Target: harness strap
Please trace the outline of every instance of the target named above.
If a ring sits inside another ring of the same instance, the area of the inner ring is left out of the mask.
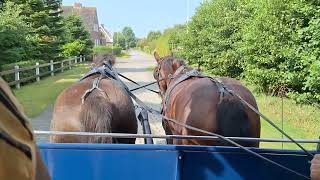
[[[81,98],[82,104],[83,104],[85,100],[88,96],[93,90],[97,89],[102,92],[104,92],[103,90],[99,88],[99,85],[102,79],[107,78],[111,78],[116,80],[120,80],[119,79],[116,72],[112,67],[110,63],[105,61],[102,66],[98,67],[95,67],[91,70],[78,81],[79,82],[91,76],[96,74],[100,74],[100,76],[93,81],[92,88],[87,90],[82,96]]]
[[[102,66],[98,67],[95,67],[93,68],[86,74],[81,78],[77,81],[79,82],[91,76],[96,74],[100,74],[104,76],[103,78],[110,77],[114,79],[116,79],[116,75],[117,76],[114,72],[115,71],[110,64],[111,63],[109,63],[105,61]]]
[[[219,103],[218,103],[219,105],[222,101],[226,93],[226,91],[229,95],[228,91],[225,90],[225,87],[220,78],[214,78],[207,76],[205,77],[208,78],[213,82],[215,83],[218,88],[219,94]]]
[[[166,112],[169,107],[169,103],[170,97],[172,91],[177,85],[186,80],[192,77],[207,78],[208,78],[217,85],[219,93],[219,103],[221,103],[226,92],[224,87],[223,84],[220,79],[202,75],[200,72],[194,69],[191,69],[193,70],[187,72],[178,78],[167,90],[164,97],[164,105],[162,111],[162,112]],[[185,66],[180,66],[174,74],[174,77],[180,74],[185,68]]]
[[[93,90],[97,89],[102,92],[103,92],[103,90],[99,88],[99,84],[102,79],[102,76],[100,76],[94,80],[93,83],[92,88],[87,90],[82,96],[81,99],[83,105],[86,98],[87,98],[90,93],[92,93]]]

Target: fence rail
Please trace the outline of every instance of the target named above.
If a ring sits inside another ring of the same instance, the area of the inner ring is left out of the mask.
[[[7,70],[0,72],[0,76],[11,75],[9,74],[14,74],[14,81],[8,82],[9,86],[11,86],[15,85],[17,89],[20,89],[21,83],[29,81],[33,79],[37,80],[35,81],[40,81],[40,77],[50,74],[52,75],[53,77],[56,72],[61,71],[59,72],[64,72],[65,69],[72,69],[72,66],[83,62],[86,61],[86,57],[81,55],[82,56],[67,59],[59,61],[53,62],[51,59],[50,63],[41,64],[37,63],[33,66],[26,67],[22,67],[22,68],[17,65],[13,69]],[[27,77],[23,78],[20,78],[20,73],[25,71],[29,71],[31,70],[35,70],[34,75],[32,76]],[[48,67],[49,71],[41,73],[40,72],[40,68],[44,68],[42,67]],[[55,65],[57,65],[60,64],[60,67],[55,67]],[[68,61],[68,65],[63,64]]]

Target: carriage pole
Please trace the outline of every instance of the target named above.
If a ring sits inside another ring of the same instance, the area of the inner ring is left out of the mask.
[[[146,134],[150,134],[151,136],[151,130],[148,118],[148,111],[146,109],[142,108],[141,112],[139,113],[138,118],[141,124],[143,129],[143,133]],[[154,144],[152,138],[144,138],[145,144]]]

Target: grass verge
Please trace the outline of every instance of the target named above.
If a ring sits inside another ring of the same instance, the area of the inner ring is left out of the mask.
[[[242,80],[241,80],[246,87],[249,88],[254,95],[258,104],[259,111],[266,116],[272,120],[278,127],[282,128],[290,136],[295,139],[318,139],[320,135],[320,112],[319,108],[313,106],[307,105],[301,105],[296,103],[292,100],[287,98],[283,98],[271,96],[256,92],[254,86],[249,84]],[[284,138],[281,133],[260,117],[261,123],[261,138]],[[264,148],[287,149],[301,149],[292,143],[273,143],[261,143],[260,147]],[[301,144],[306,148],[310,150],[315,150],[317,144]],[[204,70],[204,74],[214,76]],[[282,124],[282,118],[283,120],[283,127]]]
[[[76,81],[83,75],[88,71],[88,64],[79,64],[71,69],[64,72],[60,73],[53,77],[49,77],[42,79],[38,82],[33,83],[25,86],[22,86],[21,89],[15,89],[13,90],[17,98],[24,108],[26,115],[31,118],[35,117],[45,110],[49,105],[54,103],[58,95],[66,88],[71,85]]]
[[[319,132],[320,126],[320,111],[315,107],[307,105],[298,105],[292,100],[284,98],[282,106],[282,99],[278,97],[273,97],[260,94],[255,94],[256,99],[261,113],[272,119],[276,125],[284,130],[287,134],[296,139],[318,139],[320,134]],[[274,128],[261,118],[262,128],[261,137],[270,138],[282,138],[281,133],[274,129]],[[270,148],[282,148],[282,144],[280,143],[261,143],[261,147]],[[288,149],[299,149],[296,145],[289,143],[284,143],[283,148]],[[304,144],[302,145],[308,149],[315,150],[317,144]],[[283,127],[282,124],[282,112],[283,114]]]
[[[116,56],[121,59],[126,59],[130,57],[130,55],[126,53],[122,52],[122,53]]]
[[[153,72],[155,68],[155,66],[151,66],[149,67],[148,68],[147,66],[146,71],[151,72]]]

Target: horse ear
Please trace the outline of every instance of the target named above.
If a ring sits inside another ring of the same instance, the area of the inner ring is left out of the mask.
[[[154,58],[155,58],[158,63],[161,59],[158,53],[156,52],[158,51],[154,51],[153,55],[154,53]]]

